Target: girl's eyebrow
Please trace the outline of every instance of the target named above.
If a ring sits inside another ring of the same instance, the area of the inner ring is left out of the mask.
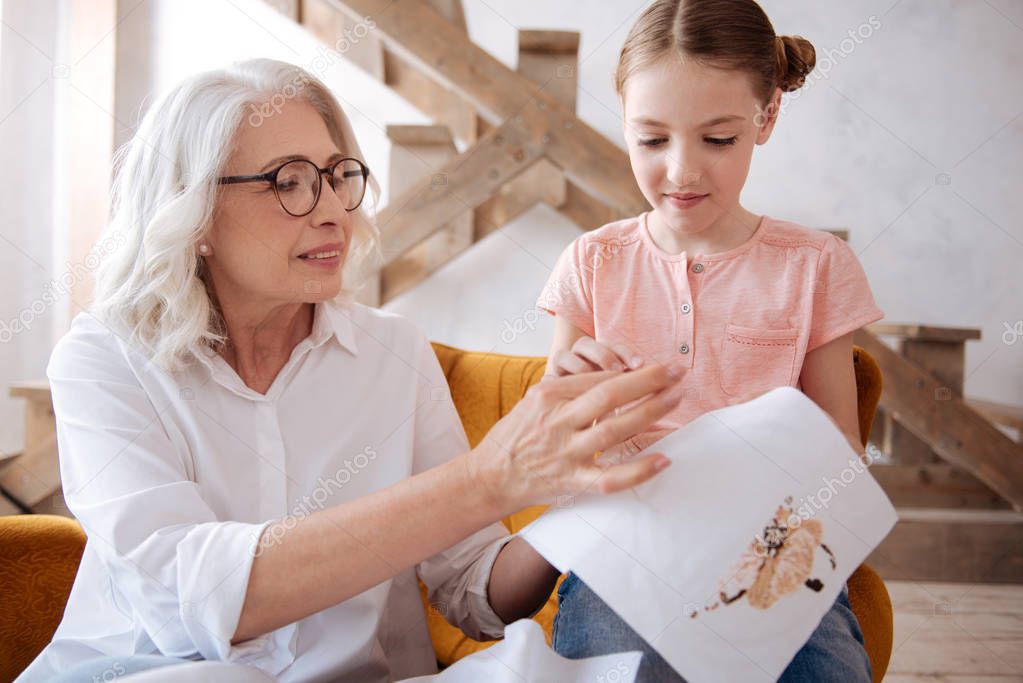
[[[746,117],[734,114],[717,117],[702,124],[698,127],[708,127],[722,123],[726,123],[735,120],[744,121]]]
[[[746,117],[736,114],[732,114],[717,117],[701,124],[698,128],[705,128],[735,120],[744,121]],[[630,120],[633,124],[642,124],[665,128],[670,127],[666,123],[645,117],[638,117]]]

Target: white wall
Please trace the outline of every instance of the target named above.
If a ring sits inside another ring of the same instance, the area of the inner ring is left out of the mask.
[[[23,431],[21,400],[8,399],[7,388],[13,382],[42,377],[53,336],[53,318],[60,306],[52,297],[55,272],[54,207],[55,162],[54,115],[57,87],[53,69],[58,60],[59,2],[48,0],[33,3],[8,0],[2,6],[3,25],[0,29],[0,452],[20,451]]]
[[[966,391],[970,395],[1023,405],[1023,335],[1013,345],[1002,341],[1006,327],[1023,326],[1023,238],[1020,160],[1023,156],[1023,88],[1019,88],[1023,53],[1023,4],[1015,0],[863,0],[853,3],[800,0],[763,0],[778,32],[803,34],[817,45],[820,67],[804,90],[789,99],[773,139],[756,153],[743,200],[749,209],[814,226],[847,228],[889,321],[980,327],[985,338],[968,346]],[[416,320],[435,339],[470,348],[512,353],[544,354],[550,337],[549,321],[536,317],[531,306],[558,254],[578,231],[555,212],[541,206],[480,244],[388,307]],[[247,56],[271,56],[310,67],[322,53],[313,38],[257,0],[153,0],[154,90],[160,91],[187,74]],[[517,28],[561,28],[581,31],[579,112],[583,119],[621,145],[618,105],[611,86],[611,74],[625,33],[646,0],[579,0],[553,3],[539,0],[464,0],[471,38],[513,67]],[[370,164],[386,187],[387,123],[425,123],[421,114],[343,61],[318,74],[334,88],[351,118]],[[8,244],[0,241],[3,321],[29,302],[44,277]],[[0,232],[47,265],[51,247],[45,225],[40,235],[31,213],[12,213],[6,200]],[[1,345],[0,381],[41,374],[45,353],[43,344]],[[0,124],[5,159],[22,149],[46,150],[47,141],[28,136],[46,125],[41,118]],[[15,69],[2,61],[4,102],[23,91],[39,61],[23,48],[24,66]],[[536,327],[518,335],[507,326]],[[4,29],[3,50],[14,41]],[[0,416],[8,430],[10,410]]]
[[[1023,153],[1023,3],[1012,0],[864,0],[854,3],[801,0],[764,0],[763,4],[779,33],[803,34],[817,46],[819,67],[804,89],[789,99],[772,140],[756,152],[742,202],[752,210],[818,227],[847,227],[887,321],[982,328],[983,339],[967,345],[966,394],[1023,405],[1023,339],[1005,331],[1023,325],[1023,194],[1019,191]],[[519,353],[544,353],[549,339],[548,326],[504,344],[504,323],[524,316],[557,254],[574,232],[556,213],[539,209],[507,229],[506,240],[485,244],[391,306],[422,323],[435,338],[476,347]],[[609,77],[628,26],[645,2],[548,3],[528,0],[465,0],[470,35],[505,62],[514,64],[516,26],[581,30],[579,112],[582,118],[620,145],[619,110]]]

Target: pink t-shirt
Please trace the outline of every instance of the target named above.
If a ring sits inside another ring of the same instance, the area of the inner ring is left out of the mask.
[[[849,246],[834,235],[765,216],[756,232],[743,245],[719,254],[693,256],[687,264],[687,254],[671,255],[658,248],[649,236],[645,215],[608,224],[578,237],[562,254],[536,305],[563,318],[601,343],[623,343],[642,356],[646,362],[674,363],[687,369],[682,380],[686,389],[678,407],[650,430],[677,429],[705,412],[741,401],[778,386],[798,386],[805,353],[884,316],[872,296],[864,271]]]

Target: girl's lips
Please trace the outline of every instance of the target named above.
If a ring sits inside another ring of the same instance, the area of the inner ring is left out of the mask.
[[[672,205],[681,209],[688,209],[696,206],[709,196],[709,194],[703,195],[687,195],[667,194],[665,196]]]

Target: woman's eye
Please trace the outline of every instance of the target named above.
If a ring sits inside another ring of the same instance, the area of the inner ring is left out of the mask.
[[[638,142],[639,145],[649,147],[655,147],[660,145],[667,141],[667,138],[659,137],[661,138],[655,138],[639,139]]]
[[[737,136],[733,136],[729,138],[714,138],[708,137],[703,140],[708,143],[717,146],[725,146],[734,145],[737,139]]]

